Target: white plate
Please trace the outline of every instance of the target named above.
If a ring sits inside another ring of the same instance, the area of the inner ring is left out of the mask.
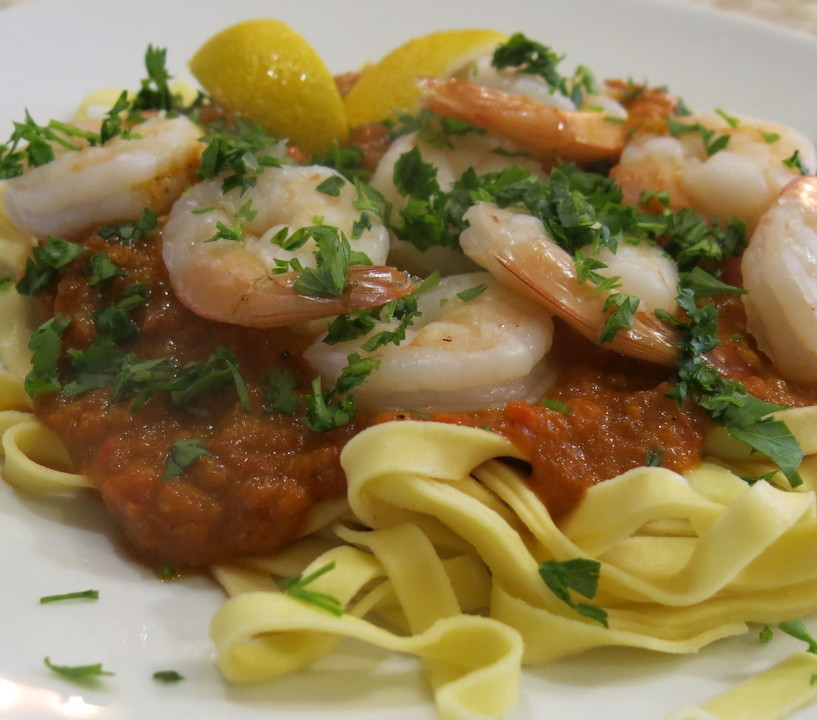
[[[446,28],[485,26],[509,32],[520,30],[566,54],[565,69],[584,62],[601,76],[634,78],[668,86],[694,108],[753,114],[784,121],[817,139],[817,103],[809,90],[817,60],[817,41],[753,21],[655,0],[504,0],[499,4],[466,0],[412,0],[399,6],[380,0],[332,2],[269,0],[42,0],[0,12],[0,137],[6,138],[26,107],[40,121],[67,114],[86,92],[102,87],[132,87],[143,77],[142,56],[148,43],[169,48],[170,71],[184,77],[186,59],[214,32],[241,19],[268,15],[288,22],[318,48],[333,72],[353,69],[415,35]],[[227,688],[214,669],[206,628],[222,596],[208,581],[197,577],[165,584],[129,559],[118,545],[109,522],[91,494],[78,500],[28,498],[0,486],[0,572],[4,578],[0,601],[0,717],[18,720],[168,720],[180,718],[376,720],[387,714],[394,720],[431,720],[436,716],[414,662],[350,645],[309,672],[265,687]],[[545,716],[581,720],[656,720],[677,706],[705,698],[782,657],[800,645],[785,637],[760,647],[754,634],[710,647],[697,657],[673,658],[633,651],[602,651],[524,673],[520,702],[511,719],[524,720]],[[89,686],[75,686],[51,674],[42,661],[47,656],[60,665],[99,662],[116,674]],[[101,600],[38,606],[39,596],[89,588],[100,589]],[[152,680],[153,671],[174,668],[187,679],[166,687]]]

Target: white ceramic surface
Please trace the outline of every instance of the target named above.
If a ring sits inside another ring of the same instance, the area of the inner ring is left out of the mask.
[[[169,48],[170,71],[184,77],[186,60],[211,33],[241,19],[270,15],[287,21],[317,47],[333,71],[345,71],[375,58],[412,36],[438,29],[477,26],[524,32],[567,55],[563,70],[583,62],[602,76],[634,78],[668,86],[694,108],[753,114],[785,121],[817,139],[817,99],[809,90],[817,60],[817,40],[747,19],[660,0],[509,0],[497,3],[456,0],[416,0],[398,5],[384,0],[304,1],[264,0],[33,0],[0,14],[0,138],[9,136],[12,119],[21,119],[26,107],[38,121],[68,114],[85,92],[102,87],[133,87],[142,77],[142,56],[148,43]],[[1,485],[0,494],[0,718],[12,720],[174,720],[178,718],[296,720],[433,720],[434,710],[414,662],[350,644],[309,672],[263,687],[226,687],[214,668],[206,629],[221,594],[202,577],[163,583],[127,557],[92,492],[76,498],[32,499]],[[656,720],[677,706],[702,699],[764,668],[799,645],[787,637],[761,647],[755,633],[715,645],[695,657],[665,657],[637,651],[601,651],[524,673],[520,701],[510,720],[546,717],[575,720]],[[53,675],[42,662],[47,655],[57,664],[100,663],[115,674],[90,685],[78,686]],[[89,588],[100,589],[99,601],[38,605],[40,596]],[[151,679],[154,670],[175,669],[187,677],[183,683],[165,686]]]

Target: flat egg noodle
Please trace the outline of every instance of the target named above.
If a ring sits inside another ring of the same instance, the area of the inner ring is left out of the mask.
[[[252,594],[269,598],[239,612],[242,595],[227,601],[213,620],[221,667],[229,679],[246,682],[240,666],[223,664],[238,648],[264,646],[267,677],[278,674],[287,663],[276,655],[291,648],[297,655],[301,642],[277,643],[292,633],[308,638],[316,632],[355,637],[388,648],[418,654],[423,662],[442,717],[468,717],[468,707],[483,707],[461,695],[462,706],[441,704],[449,685],[450,656],[442,659],[426,645],[430,630],[451,627],[463,607],[442,560],[469,547],[473,565],[484,564],[490,585],[489,616],[466,632],[494,632],[495,623],[517,631],[524,644],[523,663],[537,665],[598,646],[623,645],[673,653],[691,653],[718,639],[746,632],[748,622],[775,623],[817,610],[817,564],[796,559],[799,549],[817,546],[814,492],[794,493],[761,481],[750,486],[722,465],[706,461],[687,478],[663,468],[639,468],[589,489],[576,512],[559,528],[517,470],[494,458],[520,456],[504,439],[483,430],[424,422],[396,422],[369,428],[348,443],[341,458],[349,481],[349,502],[355,515],[369,530],[338,528],[340,538],[376,559],[400,609],[388,616],[413,634],[399,638],[372,623],[365,631],[360,606],[339,618],[278,593]],[[607,610],[609,627],[582,617],[550,591],[537,572],[543,560],[567,560],[579,557],[597,559],[601,565],[599,589],[592,603]],[[330,592],[329,580],[334,575],[334,594],[345,602],[363,588],[359,582],[343,591],[345,569],[342,562],[321,578],[320,591]],[[469,668],[457,680],[489,670],[472,648],[484,642],[470,637],[461,641],[469,649],[458,662]],[[745,692],[725,702],[721,718],[734,719]],[[775,703],[788,706],[793,693],[806,703],[809,683]],[[263,610],[265,617],[246,619],[243,613]],[[279,605],[301,605],[279,617]],[[328,555],[313,560],[312,569],[325,564]],[[777,572],[774,565],[784,558],[793,558]],[[673,527],[670,535],[655,534],[662,527]],[[516,694],[515,686],[502,691],[510,697]],[[778,717],[770,709],[762,720]]]
[[[27,492],[50,494],[68,492],[92,486],[87,478],[74,472],[68,453],[59,437],[43,425],[33,413],[31,401],[24,388],[24,379],[30,368],[29,337],[38,323],[33,303],[27,298],[14,291],[13,286],[0,291],[0,325],[3,329],[0,339],[0,459],[3,459],[2,478],[11,485]],[[32,239],[14,227],[2,210],[2,185],[0,185],[0,278],[16,278],[21,272],[32,245]]]
[[[817,684],[813,681],[817,672],[817,655],[807,652],[797,652],[772,667],[737,684],[725,691],[698,704],[680,708],[665,716],[664,720],[782,720],[817,699]]]
[[[0,367],[23,377],[29,372],[31,354],[28,348],[29,339],[32,331],[39,323],[34,305],[29,299],[14,291],[13,287],[7,286],[5,290],[0,290]],[[15,227],[4,212],[2,199],[4,184],[0,182],[0,279],[16,279],[21,273],[32,246],[33,239]]]
[[[791,432],[797,439],[805,456],[817,454],[817,407],[812,406],[782,409],[771,414],[770,418],[784,422]],[[727,430],[722,427],[717,427],[710,432],[705,439],[705,450],[707,454],[730,462],[751,460],[755,455],[750,447],[744,443],[729,436]]]
[[[3,461],[1,470],[3,479],[9,484],[19,489],[38,494],[50,494],[70,492],[80,488],[93,487],[85,476],[75,473],[66,449],[60,438],[37,419],[32,410],[30,400],[25,392],[22,380],[14,374],[5,370],[0,370],[0,457]]]

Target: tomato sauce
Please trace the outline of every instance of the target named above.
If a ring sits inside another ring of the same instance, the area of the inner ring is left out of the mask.
[[[704,433],[710,422],[704,412],[689,403],[682,408],[665,395],[670,389],[671,370],[622,356],[596,347],[557,321],[552,352],[553,361],[561,368],[557,381],[546,393],[551,405],[512,401],[505,408],[471,413],[446,413],[434,415],[435,420],[491,429],[509,438],[530,458],[528,482],[555,518],[561,518],[577,504],[588,487],[644,464],[650,460],[682,473],[700,461]],[[396,414],[383,414],[378,420],[396,419]]]
[[[345,494],[345,479],[339,463],[340,449],[350,437],[368,424],[416,416],[396,411],[362,418],[343,428],[326,433],[311,432],[301,421],[302,410],[291,415],[266,411],[265,379],[270,366],[292,373],[302,388],[309,388],[312,377],[300,360],[305,339],[289,329],[250,329],[209,321],[187,311],[172,295],[157,240],[124,246],[93,235],[85,244],[89,251],[103,250],[128,273],[103,291],[90,287],[81,261],[76,261],[44,295],[51,312],[74,318],[64,335],[64,347],[85,348],[95,339],[94,311],[123,297],[130,282],[147,283],[152,290],[145,304],[132,313],[140,333],[123,348],[140,358],[171,357],[176,365],[205,360],[219,347],[234,352],[250,397],[250,413],[242,409],[235,387],[202,397],[189,407],[171,407],[164,392],[153,395],[136,411],[130,401],[112,403],[108,388],[76,395],[57,393],[36,398],[36,412],[62,437],[80,472],[87,474],[97,486],[107,508],[140,558],[151,563],[195,568],[242,555],[271,553],[302,533],[316,503]],[[674,370],[623,357],[591,344],[557,321],[551,359],[561,371],[547,398],[561,404],[555,407],[515,401],[501,409],[434,415],[435,420],[489,428],[508,437],[530,457],[529,484],[556,518],[563,516],[574,507],[588,487],[651,461],[682,473],[699,461],[709,418],[690,402],[681,407],[665,396],[672,386]],[[724,375],[741,381],[760,398],[786,405],[814,404],[817,394],[781,381],[747,336],[740,298],[719,299],[721,345],[711,357]],[[176,476],[163,479],[168,456],[177,439],[199,438],[208,451]]]
[[[314,503],[345,494],[345,480],[338,461],[340,448],[356,430],[356,425],[323,434],[308,432],[297,415],[265,412],[264,383],[269,366],[289,371],[307,388],[309,380],[299,360],[304,340],[286,329],[257,330],[208,321],[187,311],[171,294],[158,243],[124,246],[93,237],[84,244],[90,250],[105,250],[115,263],[129,272],[105,291],[108,302],[122,296],[128,283],[145,282],[153,288],[145,306],[133,312],[141,332],[123,348],[141,358],[172,357],[177,364],[206,360],[219,347],[234,351],[250,396],[251,413],[241,409],[236,389],[228,388],[203,398],[190,407],[170,408],[164,393],[156,394],[135,412],[130,401],[111,404],[109,389],[94,390],[80,395],[56,394],[37,396],[36,411],[63,439],[79,471],[88,475],[98,488],[106,506],[138,556],[150,564],[195,567],[246,554],[269,553],[299,534],[308,522]],[[88,286],[81,261],[76,261],[47,298],[54,312],[75,318],[63,336],[63,347],[86,348],[95,337],[93,313],[100,306],[100,292]],[[170,450],[177,439],[200,438],[208,452],[175,477],[162,480]]]

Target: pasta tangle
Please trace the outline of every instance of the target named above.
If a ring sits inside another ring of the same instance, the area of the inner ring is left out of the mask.
[[[332,568],[314,581],[314,590],[336,597],[346,612],[338,616],[275,590],[240,594],[226,601],[213,620],[212,631],[221,670],[231,681],[246,682],[273,677],[313,662],[344,636],[419,656],[425,668],[442,718],[497,717],[514,704],[517,674],[508,667],[515,662],[535,666],[600,646],[631,646],[669,653],[691,653],[718,639],[744,633],[748,623],[775,623],[817,610],[817,566],[807,549],[817,544],[817,518],[813,491],[791,492],[764,481],[748,484],[724,465],[708,460],[687,477],[659,467],[639,467],[589,489],[576,511],[558,526],[525,482],[524,472],[505,458],[521,459],[517,450],[503,438],[486,431],[441,423],[406,421],[377,425],[348,442],[341,459],[349,481],[348,500],[358,524],[339,523],[334,531],[345,544],[310,560],[303,574],[328,566]],[[599,582],[593,605],[606,611],[607,626],[581,614],[543,583],[539,565],[548,561],[565,562],[579,558],[600,563]],[[716,704],[719,718],[744,717],[737,710],[752,693],[736,692]],[[796,687],[786,697],[786,707],[815,693],[810,683],[795,684],[785,669],[775,674]],[[502,702],[486,703],[485,687],[503,678]],[[449,636],[458,638],[448,655]],[[778,717],[770,711],[756,717]]]

